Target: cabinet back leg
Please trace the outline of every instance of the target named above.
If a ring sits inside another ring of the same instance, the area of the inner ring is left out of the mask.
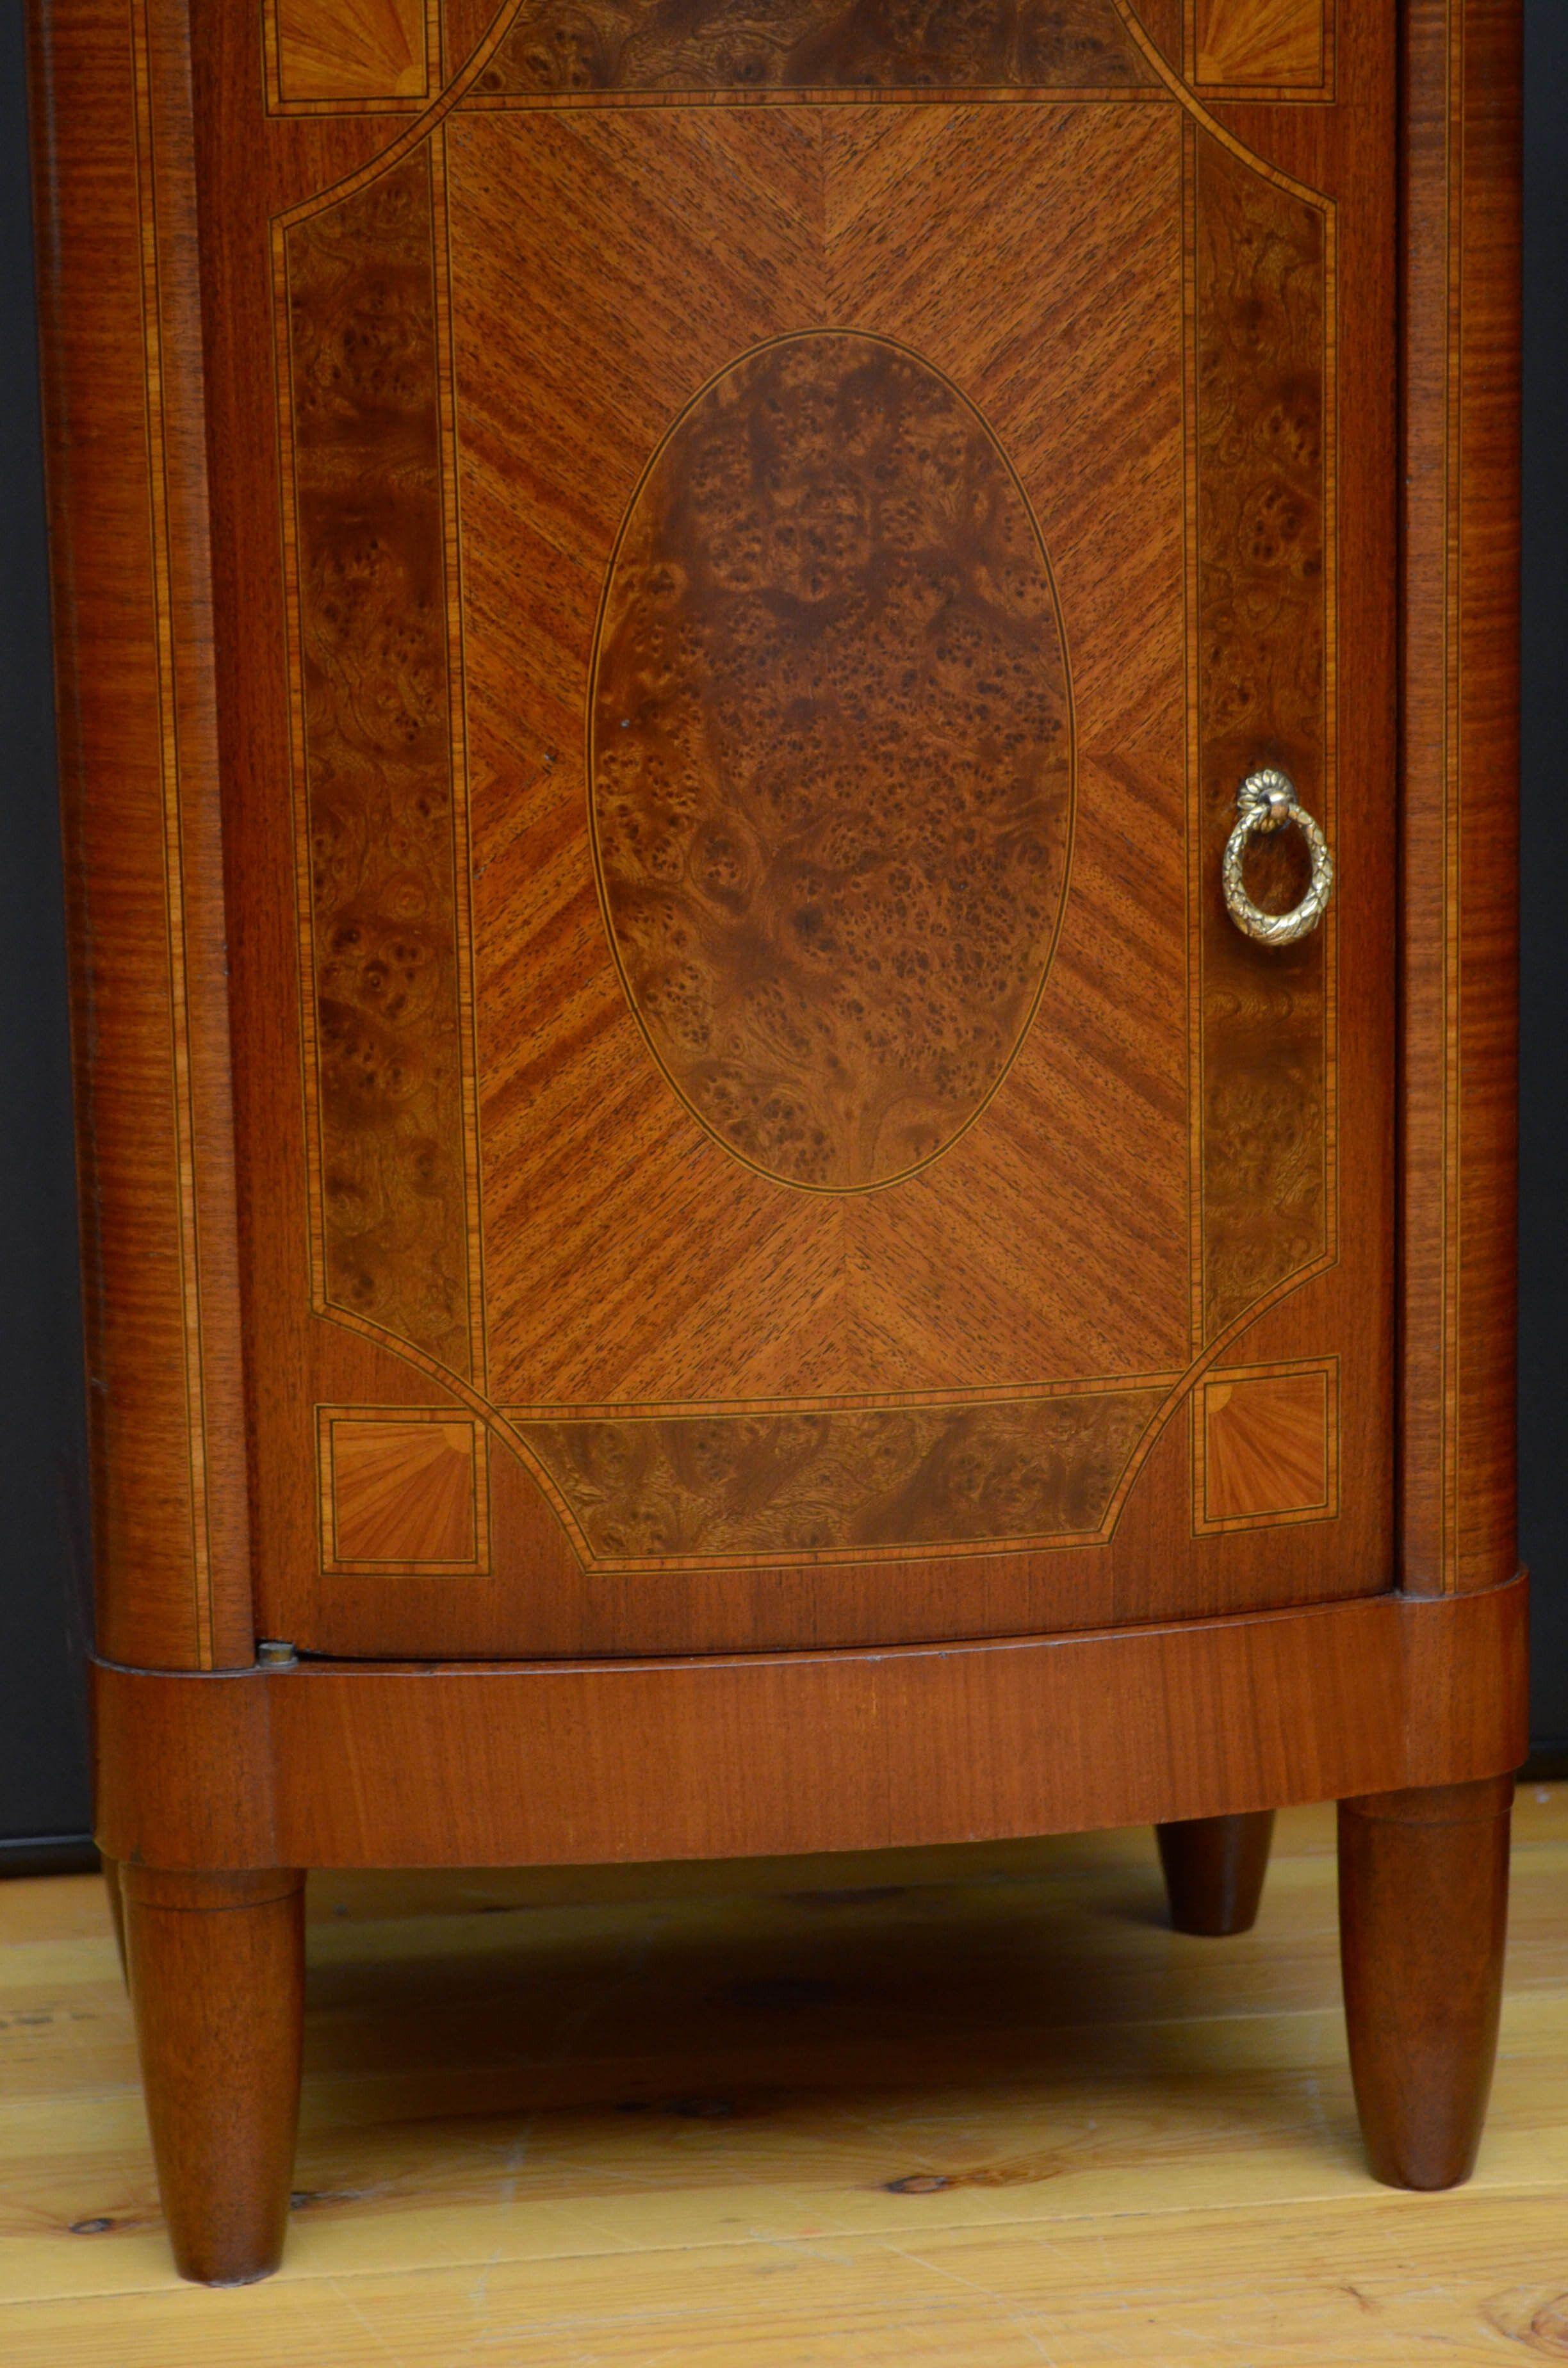
[[[1350,2060],[1363,2135],[1373,2176],[1389,2185],[1436,2190],[1462,2182],[1473,2168],[1491,2084],[1497,2033],[1506,1933],[1512,1778],[1370,1796],[1340,1803],[1339,1823],[1341,1944]]]
[[[1256,1918],[1267,1866],[1275,1819],[1272,1810],[1165,1823],[1155,1827],[1175,1930],[1189,1934],[1223,1938],[1250,1930]]]
[[[124,1918],[119,1862],[100,1853],[100,1862],[122,1976],[128,1979]]]
[[[278,2268],[286,2227],[298,2117],[303,1991],[303,1874],[294,1873],[176,1874],[125,1864],[120,1869],[130,1977],[149,2121],[166,2222],[177,2268],[186,2278],[210,2284],[248,2283]]]

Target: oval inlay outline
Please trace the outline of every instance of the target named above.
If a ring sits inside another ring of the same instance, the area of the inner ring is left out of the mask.
[[[977,406],[932,363],[895,341],[852,330],[809,330],[768,340],[730,361],[686,405],[643,468],[611,552],[596,630],[588,709],[588,795],[594,859],[606,930],[630,1006],[655,1062],[692,1115],[733,1157],[779,1184],[821,1192],[863,1191],[907,1179],[949,1148],[981,1115],[1015,1060],[1044,990],[1065,900],[1074,809],[1072,700],[1065,635],[1046,545],[1014,467]]]

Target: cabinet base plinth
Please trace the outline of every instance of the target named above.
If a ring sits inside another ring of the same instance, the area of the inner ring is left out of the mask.
[[[122,1862],[198,1870],[312,1866],[568,1863],[863,1850],[1227,1816],[1307,1802],[1492,1778],[1515,1769],[1526,1755],[1525,1582],[1444,1600],[1382,1595],[1329,1606],[1174,1625],[947,1646],[660,1661],[404,1666],[301,1661],[297,1668],[195,1675],[96,1668],[99,1847]]]

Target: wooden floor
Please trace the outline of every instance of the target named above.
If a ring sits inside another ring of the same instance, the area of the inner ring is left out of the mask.
[[[1263,2368],[1568,2359],[1568,1792],[1532,1788],[1520,1798],[1507,2003],[1491,2129],[1473,2186],[1447,2197],[1399,2196],[1370,2184],[1358,2151],[1339,2015],[1331,1811],[1284,1816],[1258,1930],[1231,1942],[1178,1938],[1165,1929],[1152,1838],[1141,1832],[895,1857],[529,1875],[326,1877],[313,1883],[306,2099],[291,2247],[277,2281],[229,2294],[179,2287],[163,2245],[122,1989],[97,1878],[0,1884],[0,2360],[20,2368],[1073,2368],[1108,2362]]]

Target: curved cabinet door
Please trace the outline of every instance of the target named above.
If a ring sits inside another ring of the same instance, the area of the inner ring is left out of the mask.
[[[834,0],[577,0],[318,7],[276,10],[248,47],[227,11],[196,12],[196,85],[230,94],[199,154],[259,1576],[267,1633],[319,1651],[428,1655],[692,1651],[1029,1632],[1347,1596],[1388,1585],[1392,1514],[1394,8],[1314,0],[1021,0],[901,12]],[[1257,807],[1226,871],[1248,778],[1285,779],[1297,806]],[[1300,903],[1315,858],[1321,894],[1298,934],[1253,926]]]

